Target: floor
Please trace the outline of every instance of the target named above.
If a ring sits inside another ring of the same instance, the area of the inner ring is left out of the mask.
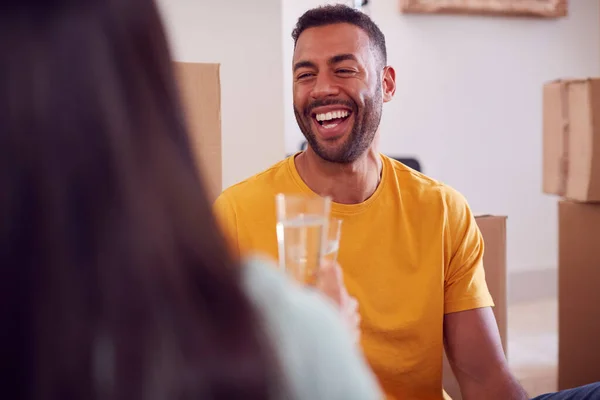
[[[557,299],[546,299],[532,302],[514,304],[509,307],[508,314],[508,358],[511,369],[531,397],[557,390],[558,328]]]

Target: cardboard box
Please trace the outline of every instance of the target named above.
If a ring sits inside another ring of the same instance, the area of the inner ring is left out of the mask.
[[[175,70],[192,144],[198,161],[200,170],[203,177],[209,193],[209,200],[213,202],[222,190],[222,150],[221,127],[221,98],[220,75],[220,65],[214,64],[175,62]]]
[[[560,390],[600,381],[600,204],[589,204],[566,201],[559,201],[559,264],[558,268],[559,282],[559,344],[558,385]]]
[[[495,304],[493,310],[498,326],[503,348],[507,355],[507,270],[506,255],[507,251],[506,240],[506,228],[507,216],[502,216],[482,215],[476,217],[476,221],[484,239],[485,250],[483,259],[487,285]]]
[[[573,200],[592,202],[600,201],[600,78],[596,79],[570,80],[561,80],[548,83],[543,87],[543,192],[557,195]]]
[[[478,215],[476,220],[484,240],[484,255],[483,259],[487,285],[495,304],[493,310],[497,323],[505,355],[507,355],[507,276],[506,253],[506,216]],[[458,383],[455,378],[445,354],[444,355],[443,380],[444,389],[453,400],[461,400],[462,398]]]

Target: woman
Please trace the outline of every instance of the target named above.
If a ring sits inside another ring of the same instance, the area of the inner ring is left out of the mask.
[[[244,399],[291,398],[371,399],[380,396],[378,387],[331,305],[285,280],[277,271],[258,259],[243,269],[229,256],[212,215],[189,146],[172,74],[169,52],[155,5],[151,0],[7,0],[0,8],[0,180],[1,356],[4,397],[14,399]]]

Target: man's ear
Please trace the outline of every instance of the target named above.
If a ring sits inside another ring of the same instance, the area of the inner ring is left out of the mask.
[[[382,84],[383,96],[383,101],[387,102],[391,101],[395,94],[396,88],[396,74],[394,68],[390,66],[385,66],[383,72]]]

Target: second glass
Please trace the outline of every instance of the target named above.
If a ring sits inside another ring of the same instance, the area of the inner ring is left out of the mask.
[[[337,260],[339,249],[341,236],[342,220],[337,218],[330,218],[329,223],[328,230],[328,234],[326,238],[326,243],[324,256],[324,260],[336,262]]]

